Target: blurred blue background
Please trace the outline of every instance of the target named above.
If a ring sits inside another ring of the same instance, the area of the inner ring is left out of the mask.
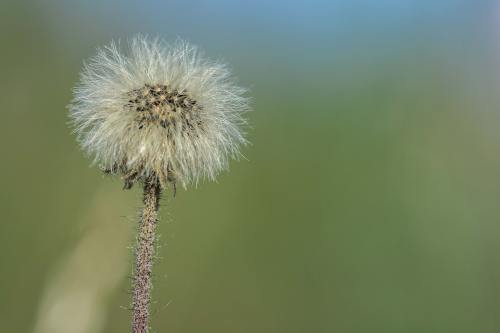
[[[122,192],[120,180],[103,177],[80,151],[67,125],[67,106],[84,59],[93,55],[98,46],[139,33],[157,35],[170,40],[180,37],[202,47],[209,57],[228,62],[242,85],[249,87],[255,111],[249,115],[251,145],[243,150],[247,160],[232,163],[231,170],[214,183],[179,192],[175,199],[165,195],[161,214],[159,258],[155,266],[152,332],[385,332],[500,332],[500,209],[500,117],[498,112],[500,83],[500,2],[491,0],[267,1],[1,1],[0,6],[0,130],[1,173],[0,210],[0,318],[2,332],[67,333],[126,332],[129,328],[130,280],[133,238],[141,194],[139,189]]]

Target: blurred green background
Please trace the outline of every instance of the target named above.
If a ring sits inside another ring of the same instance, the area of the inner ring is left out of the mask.
[[[496,1],[381,0],[377,1],[180,1],[75,1],[51,0],[2,2],[0,6],[0,159],[1,190],[0,195],[0,332],[67,333],[128,332],[130,319],[128,291],[134,230],[141,197],[140,190],[122,191],[120,180],[104,178],[81,153],[67,125],[67,106],[83,60],[94,54],[97,46],[141,32],[172,39],[181,37],[201,46],[210,57],[228,61],[242,85],[249,87],[255,111],[249,115],[251,145],[243,150],[247,160],[231,163],[231,170],[215,182],[180,191],[174,200],[167,194],[162,202],[160,259],[156,262],[152,332],[348,332],[479,332],[500,332],[500,115],[500,4]]]

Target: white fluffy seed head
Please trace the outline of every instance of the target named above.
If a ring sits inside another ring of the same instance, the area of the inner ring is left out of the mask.
[[[125,187],[130,188],[134,182],[155,177],[164,187],[167,182],[179,183],[184,186],[197,183],[202,179],[214,180],[221,171],[227,168],[229,159],[239,157],[239,147],[246,142],[242,130],[245,126],[244,113],[249,110],[248,99],[244,96],[245,90],[236,85],[227,68],[222,64],[205,59],[195,47],[182,41],[169,44],[161,40],[138,36],[127,42],[123,48],[115,42],[101,49],[84,67],[79,83],[74,90],[74,98],[69,107],[72,123],[82,147],[107,172],[119,174],[125,179]]]

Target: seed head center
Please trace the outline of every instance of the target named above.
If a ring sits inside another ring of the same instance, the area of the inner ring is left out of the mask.
[[[183,130],[193,129],[195,125],[201,125],[198,112],[199,108],[196,101],[188,95],[186,91],[180,91],[176,89],[172,89],[166,85],[159,84],[153,85],[146,84],[144,87],[132,90],[127,95],[129,99],[127,105],[132,111],[137,113],[137,121],[140,129],[153,125],[160,126],[166,129],[176,128],[181,125]]]

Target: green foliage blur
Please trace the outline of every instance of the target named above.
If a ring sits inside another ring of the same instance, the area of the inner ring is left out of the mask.
[[[365,333],[500,332],[500,277],[500,199],[499,28],[500,8],[492,1],[442,1],[441,6],[429,1],[409,1],[411,8],[399,8],[390,1],[353,8],[345,1],[282,2],[266,5],[262,2],[234,4],[228,1],[171,3],[153,2],[54,1],[0,2],[0,113],[0,213],[0,332],[50,333],[125,332],[129,330],[130,279],[133,239],[141,195],[140,188],[122,192],[120,180],[103,177],[80,150],[67,124],[67,105],[83,62],[102,44],[140,32],[172,39],[179,36],[201,46],[211,58],[221,58],[230,64],[242,85],[249,87],[254,111],[248,115],[251,126],[247,134],[252,144],[244,149],[245,160],[232,162],[231,169],[215,182],[179,191],[175,199],[167,192],[162,201],[159,256],[155,266],[152,332]]]

